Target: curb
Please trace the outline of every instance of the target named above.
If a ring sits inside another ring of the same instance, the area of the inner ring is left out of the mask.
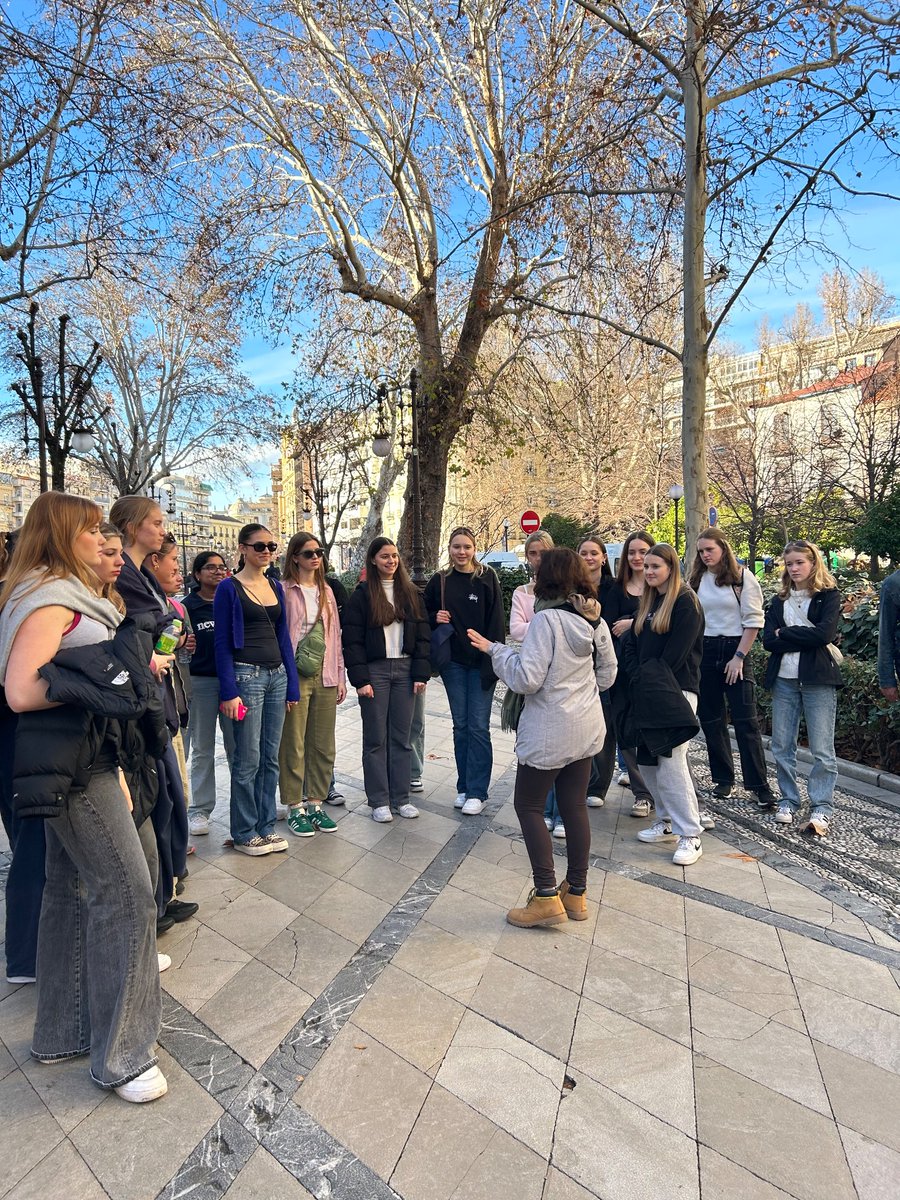
[[[839,776],[855,780],[900,795],[900,776],[873,768],[841,758],[837,758]],[[808,765],[813,762],[813,756],[806,747],[797,747],[797,761]],[[771,737],[767,735],[762,735],[762,743],[765,749],[771,753]]]

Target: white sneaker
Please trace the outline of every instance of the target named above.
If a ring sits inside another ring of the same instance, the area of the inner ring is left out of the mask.
[[[589,794],[586,798],[587,807],[592,808],[600,808],[604,806],[605,802],[604,798],[599,796]]]
[[[454,808],[458,809],[462,809],[464,807],[467,798],[465,793],[458,793],[454,802]]]
[[[820,837],[824,837],[828,835],[830,826],[829,818],[819,810],[814,809],[811,813],[808,823],[803,832],[807,834],[813,834]]]
[[[207,815],[200,812],[190,814],[189,821],[189,831],[192,836],[201,836],[209,834],[209,823]]]
[[[400,806],[397,811],[402,818],[411,819],[417,818],[419,815],[419,811],[412,803],[407,803]]]
[[[774,819],[776,823],[788,825],[793,823],[793,810],[787,805],[782,804],[777,808]]]
[[[153,1066],[133,1080],[114,1089],[117,1095],[125,1101],[136,1103],[142,1103],[152,1101],[165,1095],[168,1089],[165,1077],[157,1066]]]
[[[679,836],[678,843],[672,860],[675,865],[690,865],[698,861],[702,854],[702,845],[699,837],[691,837]]]
[[[554,826],[552,833],[552,837],[559,839],[566,839],[566,833],[564,825],[560,822]]]
[[[462,811],[463,815],[477,815],[481,813],[484,807],[484,801],[478,798],[470,797],[465,802],[462,807]]]
[[[711,813],[701,810],[699,813],[699,821],[703,830],[711,830],[715,829],[716,825],[715,817]]]
[[[419,778],[415,778],[410,780],[410,793],[422,793],[424,789],[423,779]]]
[[[674,838],[669,822],[661,819],[646,829],[642,830],[637,833],[637,839],[647,843],[652,843],[670,840]]]
[[[622,771],[617,778],[617,785],[624,787],[630,787],[630,778],[627,771]]]
[[[171,957],[162,952],[158,952],[158,967],[160,974],[171,967],[172,963]]]
[[[23,975],[19,976],[8,976],[6,978],[8,984],[17,985],[31,984],[36,982],[36,977]]]
[[[372,819],[378,823],[389,823],[393,821],[393,816],[389,806],[379,806],[372,809]]]
[[[290,810],[289,806],[277,802],[276,807],[276,820],[279,821],[286,820],[289,814]]]
[[[258,836],[254,836],[247,843],[242,843],[234,842],[233,847],[234,850],[249,856],[260,856],[267,855],[273,852],[274,847],[264,839]]]
[[[636,797],[630,811],[632,817],[645,819],[650,816],[653,808],[653,804],[651,799],[647,797]]]
[[[548,830],[552,833],[555,824],[553,818],[549,817],[544,817],[544,822]]]

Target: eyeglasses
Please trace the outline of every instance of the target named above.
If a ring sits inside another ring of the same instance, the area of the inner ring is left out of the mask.
[[[299,553],[299,557],[302,557],[306,559],[321,558],[324,554],[324,550],[320,548],[316,549],[303,550]]]
[[[278,548],[278,542],[265,542],[259,541],[254,543],[244,544],[257,553],[261,554],[266,551],[274,554]]]
[[[227,572],[227,567],[223,565],[206,564],[200,569],[212,572],[226,574]]]

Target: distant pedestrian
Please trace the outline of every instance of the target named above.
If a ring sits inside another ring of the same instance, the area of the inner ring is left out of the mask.
[[[739,565],[732,548],[719,529],[710,526],[700,534],[688,582],[700,599],[705,621],[701,668],[698,717],[704,733],[715,795],[720,799],[728,798],[734,784],[734,765],[726,711],[726,700],[740,754],[743,786],[754,793],[760,810],[775,809],[776,799],[770,788],[757,713],[755,681],[748,654],[764,623],[763,593],[754,573]]]
[[[602,748],[593,758],[586,805],[591,808],[603,807],[612,779],[615,768],[616,741],[611,700],[611,691],[607,691],[601,695],[606,733],[606,737]],[[587,569],[589,578],[595,588],[602,611],[614,580],[610,568],[605,544],[598,534],[591,534],[579,543],[578,553]]]
[[[356,688],[363,728],[362,765],[367,800],[374,820],[380,823],[392,822],[394,812],[406,819],[418,818],[420,812],[410,801],[411,761],[411,731],[415,696],[424,691],[430,675],[429,628],[422,599],[408,574],[393,540],[380,536],[371,542],[366,553],[367,578],[352,594],[343,610],[343,634],[344,652],[350,683]]]
[[[470,629],[468,637],[475,648],[489,654],[497,675],[514,693],[525,696],[516,730],[516,760],[515,807],[532,867],[534,887],[525,906],[508,911],[507,922],[523,928],[587,919],[586,887],[590,847],[590,826],[585,803],[592,759],[607,735],[599,692],[611,686],[617,669],[610,634],[600,615],[600,606],[585,566],[570,548],[546,549],[539,565],[535,588],[535,613],[520,647],[510,647]],[[551,837],[542,816],[548,790],[553,784],[566,833],[567,869],[565,882],[557,888]]]
[[[454,806],[467,815],[479,815],[487,799],[493,764],[490,722],[496,679],[489,657],[470,644],[466,630],[473,629],[491,641],[505,641],[505,616],[499,579],[493,570],[477,560],[475,535],[471,529],[461,526],[451,531],[448,547],[450,566],[432,576],[425,589],[424,598],[431,626],[450,625],[453,631],[450,641],[450,661],[440,671],[451,710],[457,778],[457,794]]]
[[[792,824],[800,807],[796,762],[800,717],[804,718],[813,765],[807,781],[811,812],[803,832],[822,837],[828,834],[833,810],[833,794],[838,774],[834,740],[838,688],[844,685],[838,663],[840,653],[834,645],[840,614],[840,592],[818,548],[811,542],[802,539],[789,542],[784,549],[784,567],[779,594],[770,603],[765,620],[763,643],[770,656],[764,681],[773,696],[771,745],[781,797],[774,819],[781,824]]]
[[[279,547],[269,530],[256,522],[244,526],[238,535],[241,554],[237,573],[217,586],[214,602],[216,664],[223,714],[234,722],[235,742],[231,781],[231,828],[234,850],[254,857],[288,850],[288,841],[274,833],[279,766],[278,755],[286,712],[300,701],[297,670],[288,627],[283,586],[265,574]]]
[[[656,543],[644,556],[645,587],[634,623],[623,644],[621,664],[629,679],[629,715],[627,720],[637,732],[637,761],[655,802],[657,821],[636,835],[640,841],[652,843],[678,839],[672,862],[680,866],[693,864],[702,856],[701,825],[698,799],[687,761],[688,743],[700,727],[696,719],[704,620],[698,598],[681,577],[681,565],[676,551],[667,544]]]

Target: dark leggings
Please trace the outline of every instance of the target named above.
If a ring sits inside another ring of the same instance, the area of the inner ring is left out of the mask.
[[[519,763],[516,776],[514,803],[533,871],[535,889],[556,888],[556,879],[552,841],[543,816],[548,791],[555,784],[558,809],[566,832],[567,866],[566,878],[572,887],[583,888],[586,884],[591,835],[586,805],[586,797],[592,759],[587,758],[558,769],[542,770]]]

